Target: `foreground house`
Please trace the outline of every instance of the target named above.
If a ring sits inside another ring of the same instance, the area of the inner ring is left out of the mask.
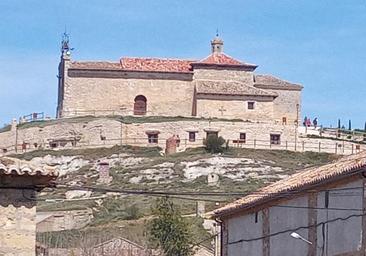
[[[57,178],[57,171],[51,168],[38,168],[30,166],[24,162],[7,158],[0,158],[0,255],[5,256],[30,256],[35,255],[36,247],[36,203],[35,196],[36,192],[41,190]]]
[[[266,187],[254,193],[214,211],[213,216],[222,225],[221,242],[221,255],[240,256],[246,255],[255,256],[316,255],[338,256],[365,255],[366,243],[366,223],[366,196],[365,192],[366,184],[366,150],[358,154],[343,158],[333,163],[318,167],[308,169]]]

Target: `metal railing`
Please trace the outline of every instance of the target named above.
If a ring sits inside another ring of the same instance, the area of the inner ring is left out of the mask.
[[[44,112],[37,113],[35,112],[36,113],[31,113],[31,114],[20,117],[20,122],[25,122],[40,121],[45,119],[45,115]]]
[[[363,150],[366,150],[366,144],[362,144],[350,142],[325,140],[324,142],[317,140],[312,141],[308,139],[306,140],[291,141],[286,140],[282,141],[259,140],[255,139],[251,140],[242,140],[238,138],[226,140],[228,146],[234,148],[262,149],[275,150],[285,150],[301,152],[311,151],[313,152],[339,154],[344,155],[357,153]],[[96,148],[101,147],[110,147],[118,145],[124,145],[144,147],[159,147],[163,149],[166,147],[166,140],[169,138],[163,138],[159,137],[156,141],[149,140],[148,137],[124,137],[120,138],[105,139],[98,141],[77,140],[69,141],[61,141],[63,142],[55,145],[55,140],[51,142],[26,141],[20,144],[0,147],[0,155],[4,155],[18,153],[23,153],[36,150],[45,149],[51,150],[70,149]],[[182,151],[188,148],[202,147],[204,144],[204,139],[197,139],[194,141],[185,138],[180,140],[177,146],[177,151]]]

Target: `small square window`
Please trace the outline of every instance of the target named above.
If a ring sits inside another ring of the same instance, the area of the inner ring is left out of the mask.
[[[280,145],[281,141],[280,139],[281,135],[279,134],[270,134],[270,144],[273,145]]]
[[[286,117],[282,117],[282,124],[285,125],[287,124],[287,118]]]
[[[58,146],[56,142],[50,142],[49,144],[51,148],[57,148],[57,146]]]
[[[246,133],[240,133],[239,136],[239,140],[233,140],[233,143],[239,143],[237,144],[246,143]]]
[[[189,132],[189,142],[195,142],[196,138],[196,133],[194,132]]]
[[[148,143],[151,144],[157,144],[158,142],[158,134],[156,133],[152,134],[148,134]]]
[[[254,107],[255,103],[256,102],[248,102],[248,108],[249,110],[253,110],[255,106]]]
[[[240,138],[239,136],[240,140],[240,143],[245,143],[246,141],[246,133],[240,133]]]

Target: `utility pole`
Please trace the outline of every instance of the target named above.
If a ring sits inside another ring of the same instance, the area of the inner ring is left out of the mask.
[[[299,104],[296,104],[296,114],[295,129],[295,151],[297,151],[297,137],[298,133],[299,121]]]
[[[123,144],[123,138],[122,140],[123,136],[123,124],[121,119],[120,124],[120,143],[122,148]]]

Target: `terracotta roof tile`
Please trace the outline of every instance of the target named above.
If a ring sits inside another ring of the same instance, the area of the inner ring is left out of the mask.
[[[200,61],[190,60],[176,59],[154,58],[148,58],[126,57],[121,58],[119,62],[95,61],[72,61],[70,65],[70,69],[99,70],[115,70],[138,71],[167,72],[190,73],[193,71],[192,65],[215,65],[232,66],[245,67],[250,68],[254,70],[257,66],[253,64],[244,63],[237,60],[223,53],[213,53],[206,58]]]
[[[95,61],[72,61],[70,67],[72,69],[82,69],[101,70],[121,70],[121,66],[119,62],[115,62]]]
[[[192,72],[192,67],[190,64],[194,61],[192,60],[169,59],[155,58],[144,58],[126,57],[120,58],[120,62],[89,61],[75,61],[71,62],[70,69],[75,69],[98,70],[114,70],[137,71],[141,71],[164,72],[171,72],[188,73]]]
[[[231,81],[227,82],[228,81],[222,81],[202,80],[198,80],[196,83],[196,89],[198,94],[210,94],[233,95],[237,95],[256,96],[260,96],[277,97],[278,95],[274,93],[270,92],[247,85],[243,83]]]
[[[242,198],[221,208],[215,210],[211,213],[209,215],[218,217],[259,205],[267,202],[271,200],[283,197],[285,193],[291,193],[298,192],[302,190],[331,180],[335,178],[351,174],[359,169],[366,167],[366,151],[361,152],[361,153],[341,158],[341,159],[329,164],[304,170],[285,179],[281,180],[259,190],[255,193]]]
[[[43,176],[54,177],[54,178],[58,177],[58,172],[55,168],[48,166],[40,167],[36,167],[32,165],[25,161],[18,160],[18,159],[7,158],[3,157],[5,158],[0,158],[0,176],[6,175],[25,176]]]
[[[190,60],[171,59],[149,58],[137,58],[125,57],[121,58],[120,62],[122,69],[126,70],[141,71],[167,72],[179,72],[188,73],[192,71],[191,63],[194,61]]]
[[[258,66],[254,64],[245,63],[235,59],[232,57],[223,53],[213,53],[207,57],[206,58],[201,60],[198,62],[193,63],[191,64],[202,65],[217,65],[236,66],[242,66],[249,67],[254,69]]]

